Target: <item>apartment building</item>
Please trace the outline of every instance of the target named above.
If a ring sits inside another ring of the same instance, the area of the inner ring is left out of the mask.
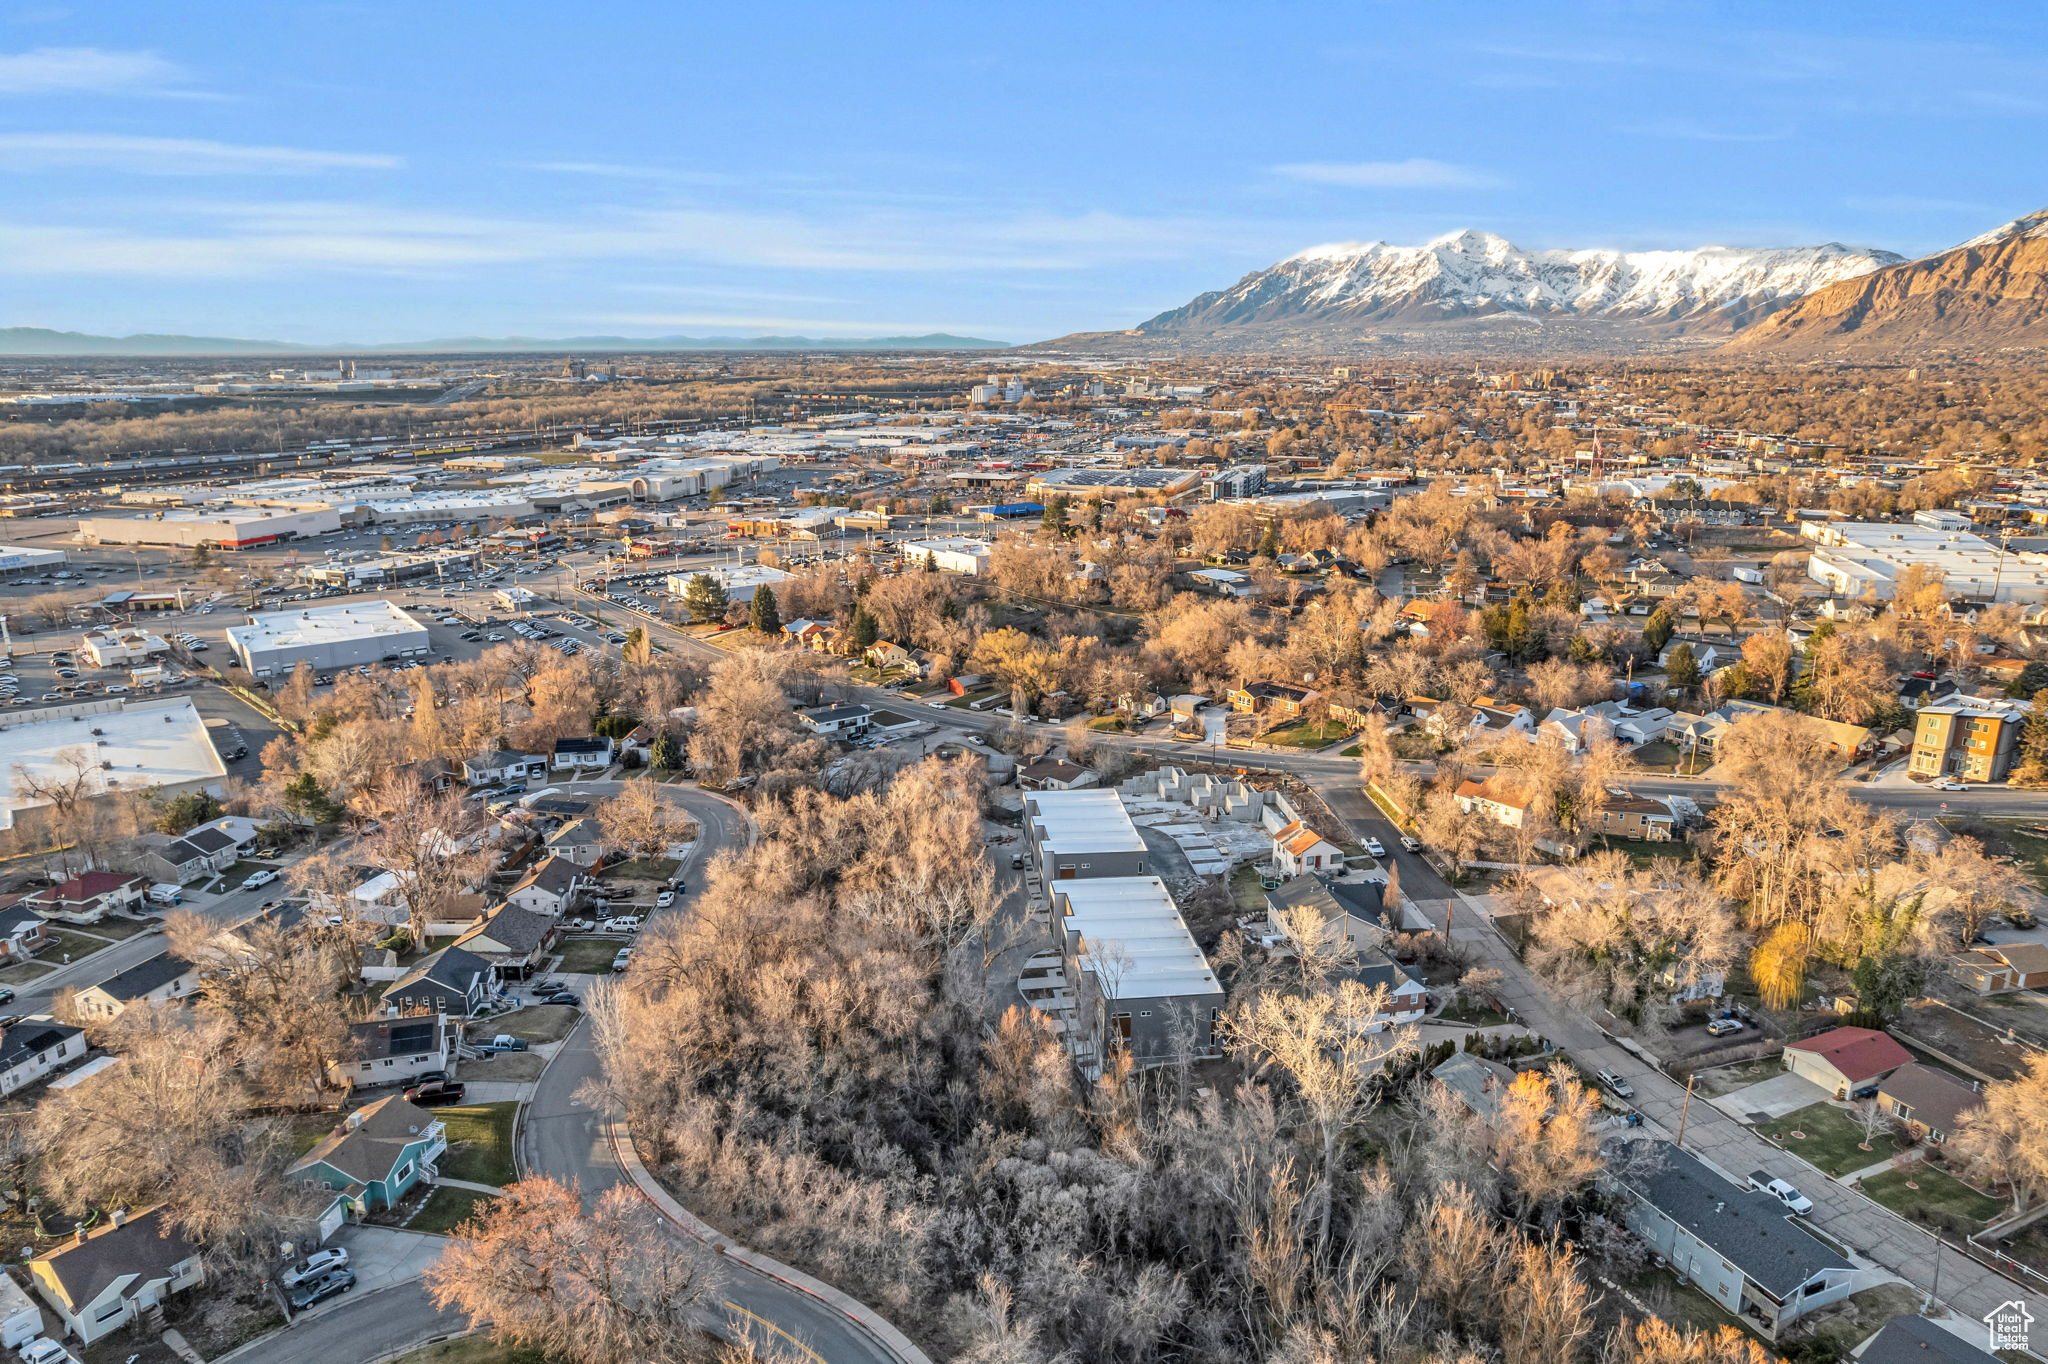
[[[1106,789],[1038,790],[1025,796],[1025,829],[1040,876],[1047,886],[1066,880],[1142,876],[1149,873],[1150,852],[1125,810],[1117,791]]]
[[[2019,735],[2028,711],[2024,705],[2000,701],[1954,700],[1919,709],[1909,770],[1915,776],[1934,778],[1950,777],[1987,783],[2005,779],[2016,758]]]

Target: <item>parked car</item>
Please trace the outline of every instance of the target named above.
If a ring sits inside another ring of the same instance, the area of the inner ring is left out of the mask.
[[[604,919],[600,925],[602,931],[610,933],[633,933],[639,931],[643,921],[641,916],[629,915]]]
[[[1420,854],[1424,848],[1419,839],[1411,835],[1402,835],[1399,840],[1404,849],[1411,853]]]
[[[1632,1099],[1635,1093],[1631,1084],[1624,1078],[1610,1069],[1602,1069],[1596,1071],[1596,1078],[1600,1084],[1619,1097],[1626,1099]]]
[[[24,1364],[79,1364],[77,1357],[58,1341],[45,1337],[36,1337],[20,1347],[19,1355]]]
[[[517,1052],[529,1050],[527,1040],[508,1034],[498,1034],[487,1043],[482,1044],[479,1049],[488,1053],[509,1052]]]
[[[1934,784],[1934,789],[1943,792],[1963,792],[1969,789],[1965,784],[1949,780],[1944,780]]]
[[[334,1270],[292,1291],[288,1297],[294,1311],[303,1311],[353,1288],[357,1279],[352,1271],[343,1268]]]
[[[303,1259],[285,1269],[280,1276],[280,1280],[285,1287],[292,1288],[311,1281],[332,1270],[344,1267],[348,1264],[350,1256],[347,1250],[339,1247],[323,1247],[312,1252]]]
[[[1364,840],[1365,851],[1373,858],[1382,858],[1386,857],[1386,850],[1383,844],[1376,838],[1369,837]]]
[[[247,890],[260,888],[278,880],[278,872],[268,869],[263,869],[252,874],[242,883],[241,890]]]
[[[1757,1171],[1749,1174],[1748,1181],[1750,1189],[1768,1194],[1777,1199],[1793,1214],[1802,1215],[1811,1211],[1814,1206],[1812,1200],[1787,1181],[1769,1176],[1767,1172]]]
[[[1721,1017],[1711,1020],[1706,1026],[1706,1031],[1710,1036],[1719,1037],[1742,1031],[1746,1025],[1739,1019],[1728,1017]]]
[[[657,908],[666,908],[674,903],[676,895],[674,891],[665,889],[657,894],[655,904]]]
[[[431,1080],[417,1084],[405,1090],[403,1096],[406,1101],[424,1107],[442,1106],[462,1103],[467,1089],[463,1083],[444,1080]]]
[[[627,970],[631,960],[632,948],[622,948],[615,954],[611,967],[612,973],[622,973]]]
[[[580,1007],[580,998],[574,994],[566,991],[556,991],[542,996],[538,1002],[544,1005],[557,1005],[573,1007]]]
[[[16,998],[16,993],[13,989],[6,987],[0,987],[0,1006],[12,1003]]]

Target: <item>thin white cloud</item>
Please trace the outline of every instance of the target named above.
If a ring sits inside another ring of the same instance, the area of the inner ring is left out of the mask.
[[[117,51],[88,47],[44,47],[17,53],[0,53],[0,94],[27,95],[74,93],[165,95],[186,93],[187,73],[173,62],[147,51]]]
[[[1471,188],[1495,186],[1502,182],[1492,176],[1468,167],[1424,158],[1411,158],[1406,160],[1345,163],[1322,162],[1290,163],[1273,167],[1274,173],[1284,177],[1314,183],[1354,188],[1387,189]]]
[[[1644,136],[1710,143],[1765,143],[1789,140],[1794,134],[1789,127],[1751,130],[1725,128],[1686,118],[1666,118],[1626,128],[1622,131]]]
[[[148,175],[185,175],[306,173],[352,169],[392,169],[403,165],[402,158],[390,155],[323,151],[284,147],[231,144],[211,140],[75,133],[0,133],[0,169],[19,170],[70,168],[108,169]]]

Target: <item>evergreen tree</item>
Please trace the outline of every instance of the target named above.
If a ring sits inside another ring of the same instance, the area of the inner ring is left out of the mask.
[[[1567,645],[1567,659],[1578,664],[1588,664],[1599,660],[1602,655],[1600,648],[1583,633],[1575,633]]]
[[[331,824],[339,821],[345,810],[332,799],[311,773],[303,772],[283,789],[283,803],[293,814],[317,824]]]
[[[753,631],[760,634],[778,634],[782,627],[777,598],[772,588],[764,583],[757,587],[750,605],[750,626]]]
[[[849,628],[849,641],[854,652],[863,653],[879,639],[879,625],[875,617],[863,607],[856,607]]]
[[[1255,550],[1255,557],[1276,561],[1282,549],[1276,521],[1267,521],[1264,527]]]
[[[1666,667],[1668,685],[1679,688],[1689,688],[1697,686],[1701,679],[1701,670],[1691,646],[1683,642],[1672,649]]]
[[[1068,501],[1065,497],[1055,495],[1046,503],[1041,522],[1046,529],[1064,532],[1067,525]]]
[[[2017,679],[2007,689],[2007,695],[2017,698],[2036,695],[2048,686],[2048,660],[2034,660],[2027,663]]]
[[[2018,759],[2010,775],[2010,785],[2033,787],[2048,785],[2048,688],[2035,693],[2031,702],[2031,710],[2024,723],[2018,743]]]
[[[1666,606],[1658,606],[1646,621],[1643,631],[1644,645],[1653,653],[1660,653],[1675,631],[1676,623]]]
[[[673,734],[665,730],[656,736],[650,747],[650,762],[653,767],[668,770],[673,770],[681,766],[682,756],[680,745]]]
[[[728,605],[726,590],[709,574],[700,573],[691,577],[685,585],[682,600],[693,622],[702,624],[717,621],[723,617]]]

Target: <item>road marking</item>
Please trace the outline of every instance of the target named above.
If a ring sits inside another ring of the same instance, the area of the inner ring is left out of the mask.
[[[729,1310],[745,1317],[783,1340],[815,1364],[827,1364],[822,1355],[804,1344],[786,1330],[729,1300],[722,1303]]]

